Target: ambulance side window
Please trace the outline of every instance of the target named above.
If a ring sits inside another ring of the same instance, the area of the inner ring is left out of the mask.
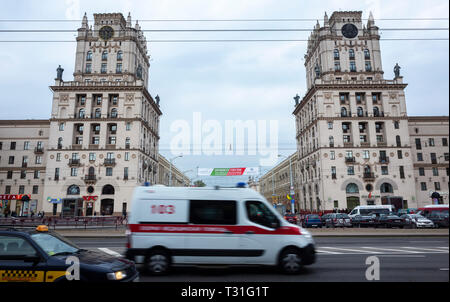
[[[190,223],[194,224],[213,225],[236,225],[237,221],[236,201],[221,201],[199,200],[190,200]]]
[[[263,203],[259,201],[247,201],[246,204],[247,215],[249,220],[257,224],[263,225],[263,226],[271,228],[278,228],[280,224],[279,220],[277,218],[269,208]]]

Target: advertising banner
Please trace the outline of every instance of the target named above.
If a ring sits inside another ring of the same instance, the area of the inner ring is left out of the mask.
[[[259,167],[245,167],[243,168],[199,168],[198,171],[198,176],[258,176],[259,174]]]

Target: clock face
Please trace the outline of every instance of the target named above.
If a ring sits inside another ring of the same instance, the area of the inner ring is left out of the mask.
[[[112,38],[114,34],[114,31],[112,27],[108,26],[103,26],[99,31],[99,36],[104,40],[108,40]]]
[[[350,39],[355,38],[358,34],[358,28],[353,24],[348,23],[350,24],[345,24],[342,28],[342,32],[343,36]]]

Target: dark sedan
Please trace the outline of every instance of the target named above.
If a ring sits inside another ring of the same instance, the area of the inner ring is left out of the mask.
[[[449,228],[449,214],[444,212],[432,212],[427,218],[432,221],[437,228]]]
[[[376,218],[376,224],[378,227],[391,228],[397,227],[400,228],[404,228],[405,224],[404,220],[398,216],[397,215],[393,215],[389,214],[391,215],[382,215]]]
[[[365,227],[373,227],[375,224],[375,219],[373,216],[363,215],[357,215],[352,218],[352,225],[355,227],[360,227],[358,228]]]

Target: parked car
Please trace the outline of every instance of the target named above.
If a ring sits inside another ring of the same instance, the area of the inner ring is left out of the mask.
[[[431,214],[430,214],[427,218],[433,222],[436,228],[440,228],[441,227],[445,228],[449,228],[449,215],[448,213],[436,212]]]
[[[376,218],[375,223],[376,221],[376,226],[380,227],[391,228],[395,227],[402,228],[405,226],[403,219],[396,215],[390,214],[387,215],[380,215],[380,216]]]
[[[375,224],[375,220],[373,216],[365,215],[356,215],[351,219],[353,228],[354,227],[373,227]]]
[[[405,227],[414,228],[433,228],[434,226],[434,222],[418,214],[406,214],[399,217],[403,219]]]
[[[284,217],[285,220],[290,223],[294,224],[298,224],[298,219],[297,215],[288,213],[286,213]]]
[[[321,216],[322,225],[325,226],[326,220],[326,219],[332,215],[332,213],[327,213],[329,214],[325,214]]]
[[[302,225],[305,228],[314,227],[321,228],[322,226],[322,222],[320,216],[315,214],[308,214],[310,215],[306,215]]]
[[[344,214],[334,213],[336,214],[331,214],[326,220],[326,224],[325,222],[326,227],[352,227],[351,219],[350,219],[349,215],[345,214]]]

